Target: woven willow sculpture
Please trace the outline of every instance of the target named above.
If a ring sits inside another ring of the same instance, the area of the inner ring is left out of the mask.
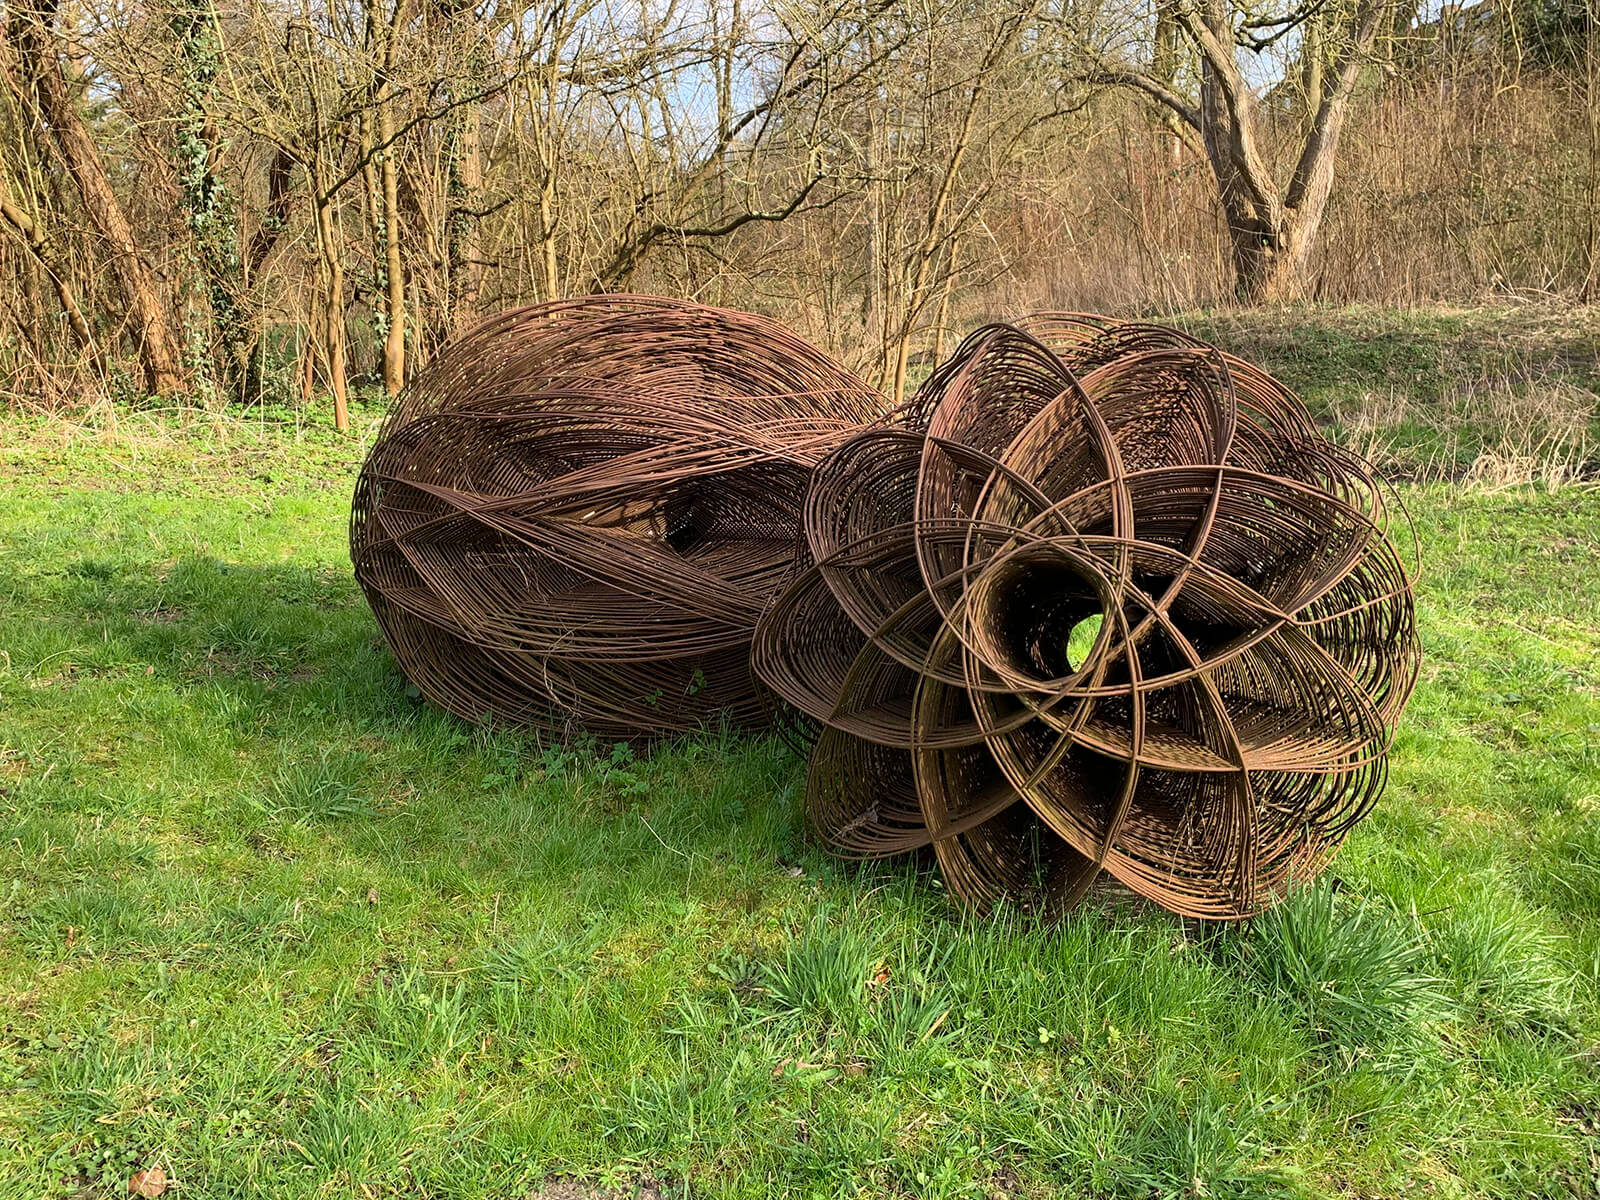
[[[932,847],[951,891],[980,910],[1007,898],[1057,911],[1075,902],[1101,871],[1172,911],[1207,918],[1241,918],[1318,871],[1381,790],[1392,727],[1414,683],[1418,662],[1409,577],[1388,536],[1380,483],[1364,463],[1326,442],[1296,398],[1263,372],[1167,328],[1053,315],[976,332],[915,396],[901,427],[864,431],[822,460],[806,497],[804,568],[762,619],[753,649],[757,673],[820,728],[806,784],[810,825],[835,852],[869,859]]]
[[[882,409],[876,392],[806,342],[758,317],[650,297],[596,297],[508,312],[452,344],[409,385],[379,434],[358,481],[350,531],[354,569],[403,672],[429,699],[469,720],[629,738],[699,728],[714,719],[745,727],[765,720],[749,670],[749,642],[760,612],[791,569],[806,481],[815,462]]]

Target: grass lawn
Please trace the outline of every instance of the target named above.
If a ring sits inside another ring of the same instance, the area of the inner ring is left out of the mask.
[[[1600,492],[1419,484],[1406,491],[1426,566],[1418,604],[1427,657],[1379,808],[1353,835],[1323,885],[1244,928],[1186,923],[1136,901],[1102,896],[1053,929],[1017,916],[965,921],[928,874],[836,865],[799,836],[801,762],[775,742],[704,735],[638,758],[608,745],[553,746],[473,729],[410,700],[349,573],[344,528],[360,441],[273,423],[100,413],[87,425],[0,417],[0,1198],[126,1196],[133,1172],[159,1165],[177,1197],[582,1197],[647,1194],[951,1197],[1600,1196]],[[1306,378],[1361,379],[1365,340],[1329,332]],[[1454,391],[1414,399],[1443,412]]]

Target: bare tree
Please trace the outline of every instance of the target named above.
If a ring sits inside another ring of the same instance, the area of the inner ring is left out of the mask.
[[[70,282],[70,269],[60,248],[13,196],[4,175],[0,172],[0,228],[20,240],[49,279],[56,294],[59,305],[80,345],[98,360],[100,356],[89,322],[78,303]]]
[[[1306,295],[1415,301],[1500,288],[1593,295],[1600,261],[1600,43],[1591,0],[1555,9],[1539,0],[1420,9],[1414,0],[691,0],[146,0],[14,0],[0,7],[0,308],[20,336],[0,339],[0,395],[58,403],[138,379],[146,391],[209,393],[221,402],[326,398],[341,428],[369,380],[392,394],[446,340],[492,309],[599,288],[682,294],[780,316],[900,397],[965,326],[1037,307],[1146,308]]]
[[[12,6],[7,25],[20,67],[22,84],[75,186],[84,208],[106,248],[109,265],[116,278],[132,325],[148,393],[171,394],[181,390],[185,382],[178,342],[168,301],[162,296],[148,258],[115,191],[62,68],[56,27],[58,0],[22,0]]]
[[[1262,15],[1226,0],[1176,0],[1160,14],[1181,30],[1200,63],[1198,96],[1192,99],[1177,88],[1164,44],[1149,62],[1102,57],[1089,73],[1090,80],[1137,90],[1199,137],[1214,180],[1219,203],[1226,220],[1237,292],[1247,302],[1298,298],[1308,291],[1308,265],[1332,192],[1338,148],[1353,90],[1388,7],[1386,0],[1359,0],[1348,19],[1335,30],[1328,0],[1315,0],[1277,15]],[[1269,161],[1261,105],[1238,60],[1240,49],[1259,52],[1293,35],[1300,34],[1308,97],[1308,119],[1286,181],[1280,182]],[[1331,65],[1323,70],[1330,39],[1334,40]]]

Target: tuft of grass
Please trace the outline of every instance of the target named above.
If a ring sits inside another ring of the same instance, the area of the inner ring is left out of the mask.
[[[1276,1200],[1294,1191],[1294,1173],[1261,1161],[1262,1114],[1260,1108],[1222,1102],[1207,1091],[1187,1103],[1175,1099],[1148,1107],[1108,1160],[1103,1192],[1109,1195],[1181,1200],[1197,1196],[1225,1197],[1234,1200]]]
[[[867,1018],[867,992],[877,954],[875,944],[857,922],[834,922],[825,907],[814,914],[796,937],[787,942],[779,955],[760,965],[759,977],[776,1011],[797,1021],[812,1024],[825,1031],[859,1032]]]
[[[280,762],[271,780],[268,797],[254,802],[258,811],[277,821],[287,820],[295,822],[347,820],[361,817],[370,810],[370,802],[362,793],[368,770],[367,757],[364,753],[324,748],[310,757],[288,756]]]
[[[1295,892],[1251,922],[1250,936],[1241,949],[1254,977],[1284,1000],[1288,1008],[1299,1013],[1318,1036],[1350,1052],[1374,1052],[1397,1044],[1413,1046],[1424,1037],[1424,1023],[1448,1015],[1448,999],[1440,981],[1427,973],[1428,949],[1422,931],[1380,905],[1340,901],[1335,889],[1325,883]]]
[[[1568,1032],[1571,1027],[1574,980],[1562,963],[1557,940],[1535,913],[1505,897],[1508,889],[1498,888],[1450,913],[1432,935],[1434,950],[1462,1007],[1481,1021],[1505,1030],[1544,1033]]]

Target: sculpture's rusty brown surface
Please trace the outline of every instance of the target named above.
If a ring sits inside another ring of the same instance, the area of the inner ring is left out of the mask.
[[[811,826],[835,852],[871,859],[932,846],[951,891],[980,910],[1007,899],[1057,911],[1075,902],[1101,871],[1168,909],[1201,918],[1242,918],[1318,871],[1382,789],[1388,743],[1419,666],[1409,575],[1389,537],[1381,483],[1366,464],[1326,441],[1295,397],[1263,372],[1171,329],[1053,314],[977,331],[913,398],[900,428],[863,431],[820,463],[805,501],[806,563],[761,620],[753,650],[757,673],[820,728],[806,785]]]
[[[430,700],[470,720],[630,738],[697,729],[719,719],[745,727],[765,720],[749,670],[749,642],[759,614],[791,569],[806,481],[815,462],[882,409],[876,392],[806,342],[762,318],[680,302],[624,296],[591,298],[506,312],[452,344],[408,386],[375,441],[356,488],[351,534],[354,569],[403,672]]]
[[[1382,789],[1388,743],[1419,666],[1409,574],[1390,538],[1382,483],[1365,463],[1325,440],[1298,399],[1262,371],[1171,329],[1082,316],[1046,315],[980,330],[892,417],[869,386],[781,327],[748,315],[644,297],[597,297],[505,313],[453,345],[409,386],[377,438],[357,486],[351,534],[356,573],[404,672],[430,699],[468,719],[633,739],[766,719],[752,671],[817,727],[807,783],[809,822],[834,852],[867,859],[932,848],[952,893],[980,910],[1008,899],[1054,912],[1072,905],[1102,872],[1176,913],[1220,919],[1244,917],[1320,869]]]

